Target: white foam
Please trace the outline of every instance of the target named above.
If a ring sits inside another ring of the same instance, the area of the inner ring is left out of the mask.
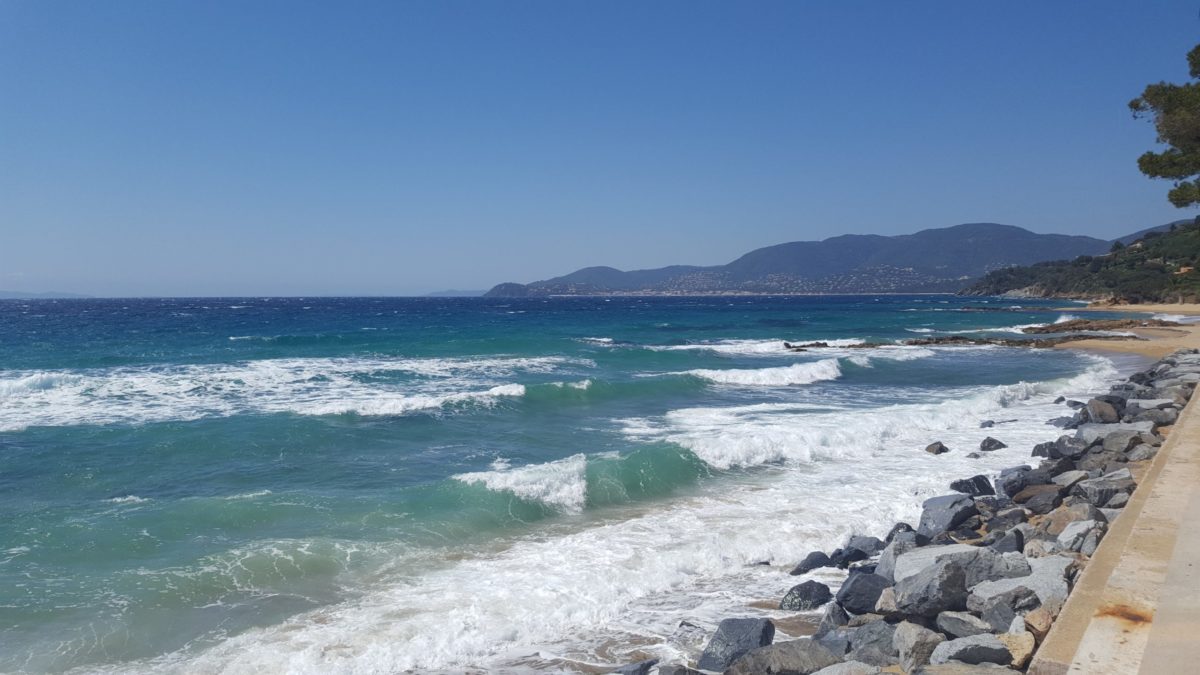
[[[844,458],[851,448],[883,445],[909,436],[916,445],[928,444],[930,435],[947,431],[967,419],[977,420],[972,432],[981,440],[986,434],[978,433],[977,421],[993,412],[1019,405],[1040,395],[1093,391],[1117,374],[1110,361],[1099,360],[1083,375],[1065,380],[1041,383],[1025,383],[961,392],[937,403],[893,406],[872,411],[850,421],[842,411],[823,414],[781,415],[779,408],[760,404],[736,407],[680,409],[669,413],[657,422],[641,419],[626,424],[626,434],[635,439],[673,442],[687,448],[712,467],[726,469],[783,461],[811,462],[815,460]],[[1041,424],[1054,414],[1048,414],[1037,422]]]
[[[150,501],[148,498],[144,498],[134,495],[127,495],[127,496],[111,498],[104,501],[109,503],[120,504],[138,504]]]
[[[723,385],[760,387],[765,386],[786,386],[808,384],[816,382],[837,379],[842,375],[838,359],[825,359],[820,361],[795,364],[788,366],[752,369],[723,369],[719,370],[703,369],[688,370],[684,373]]]
[[[1200,322],[1200,316],[1192,315],[1173,314],[1165,313],[1153,314],[1151,319],[1166,321],[1170,321],[1178,323],[1187,324]]]
[[[775,356],[794,353],[785,346],[785,342],[795,347],[802,347],[822,342],[831,347],[842,347],[863,344],[863,340],[855,338],[848,339],[817,340],[801,342],[792,342],[782,339],[761,340],[757,339],[731,339],[700,343],[680,345],[648,345],[643,348],[654,351],[707,351],[724,355]]]
[[[558,357],[517,358],[499,357],[406,359],[405,358],[345,358],[277,359],[218,364],[125,367],[66,371],[9,371],[0,375],[0,431],[20,430],[30,426],[64,426],[86,424],[134,424],[260,413],[393,415],[463,404],[492,405],[501,398],[523,396],[524,387],[509,380],[524,374],[591,368],[593,361]]]
[[[537,501],[567,512],[580,512],[586,503],[586,456],[580,453],[567,458],[546,463],[529,465],[515,468],[506,463],[494,463],[491,471],[459,474],[452,477],[466,484],[482,484],[492,490],[509,492],[522,499]]]
[[[154,661],[113,666],[120,671],[354,673],[481,670],[510,672],[573,670],[562,661],[611,664],[652,656],[668,659],[695,658],[697,645],[673,636],[682,618],[710,633],[720,619],[732,616],[788,617],[791,613],[752,608],[751,601],[780,596],[797,580],[780,571],[812,550],[831,550],[852,533],[882,534],[895,521],[915,522],[921,500],[945,492],[948,480],[1028,461],[1029,444],[1053,438],[1060,432],[1043,421],[1062,407],[1051,404],[1054,395],[1092,393],[1114,371],[1099,361],[1082,376],[1057,382],[965,389],[933,403],[809,414],[812,410],[786,404],[765,404],[724,411],[693,409],[628,424],[658,438],[720,438],[733,447],[767,428],[788,459],[820,454],[830,461],[806,462],[802,468],[731,477],[718,488],[648,509],[632,505],[621,515],[560,527],[551,535],[533,533],[443,565],[424,564],[401,570],[353,600],[293,616],[277,625],[248,630],[200,652],[183,651]],[[516,477],[522,470],[555,474],[542,465],[479,474],[504,489],[523,490],[540,479]],[[966,451],[990,432],[1011,446],[970,460]],[[920,450],[932,437],[945,441],[953,452],[935,457]],[[993,429],[978,429],[979,415],[1018,420]],[[811,576],[836,585],[839,573],[821,569]],[[760,559],[774,562],[772,567],[747,565]]]

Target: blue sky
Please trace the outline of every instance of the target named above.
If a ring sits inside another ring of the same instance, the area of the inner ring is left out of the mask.
[[[1186,79],[1185,52],[1200,40],[1200,3],[1188,2],[539,2],[72,2],[0,0],[0,289],[118,295],[408,294],[544,278],[596,263],[626,268],[723,263],[762,245],[848,233],[897,234],[967,222],[1002,222],[1040,231],[1115,236],[1196,213],[1173,209],[1164,198],[1169,185],[1140,176],[1134,160],[1155,142],[1151,125],[1132,119],[1125,105],[1150,81]]]

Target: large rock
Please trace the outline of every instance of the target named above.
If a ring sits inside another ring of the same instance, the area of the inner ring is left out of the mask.
[[[1003,533],[1003,535],[998,540],[991,544],[989,548],[998,553],[1020,553],[1024,552],[1025,540],[1024,532],[1020,529],[1015,528]]]
[[[881,540],[873,536],[855,535],[850,537],[845,549],[854,549],[862,551],[869,557],[874,555],[883,550],[885,543]]]
[[[1085,407],[1089,421],[1101,423],[1115,423],[1120,420],[1120,416],[1117,410],[1111,403],[1094,398],[1089,400]]]
[[[1121,469],[1097,478],[1081,481],[1072,488],[1072,493],[1083,498],[1089,503],[1097,507],[1104,506],[1115,495],[1119,493],[1131,493],[1136,487],[1136,483],[1128,469]]]
[[[1088,479],[1089,475],[1086,471],[1078,470],[1072,470],[1061,473],[1055,476],[1052,480],[1054,484],[1068,490],[1080,481]]]
[[[896,626],[893,637],[893,644],[898,653],[899,663],[902,669],[907,672],[911,671],[928,663],[935,648],[944,641],[945,637],[938,633],[913,623],[906,621]]]
[[[1080,552],[1088,538],[1095,532],[1100,533],[1096,538],[1096,544],[1107,530],[1107,525],[1102,521],[1090,520],[1072,522],[1064,528],[1057,538],[1057,544],[1062,551]]]
[[[1059,486],[1051,483],[1045,484],[1029,485],[1016,494],[1012,496],[1013,501],[1018,504],[1024,504],[1034,497],[1044,494],[1051,493],[1059,495],[1063,489]]]
[[[1041,491],[1028,499],[1023,506],[1035,515],[1043,515],[1049,513],[1062,504],[1063,498],[1061,494],[1061,490],[1054,490],[1052,491]],[[1045,486],[1036,486],[1039,487],[1047,487]]]
[[[966,583],[968,588],[984,581],[1004,578],[1024,576],[1030,573],[1030,566],[1022,555],[1002,554],[985,547],[979,547],[963,544],[952,544],[941,546],[928,546],[915,549],[897,557],[893,576],[897,583],[907,577],[913,575],[937,562],[953,561],[962,566],[966,574]]]
[[[938,561],[925,567],[915,574],[909,575],[898,581],[895,587],[896,604],[899,611],[909,615],[932,617],[943,611],[964,609],[966,605],[967,591],[967,576],[963,567],[952,559]]]
[[[996,494],[1011,497],[1017,494],[1027,486],[1028,482],[1028,474],[1032,469],[1027,466],[1020,466],[1002,470],[998,477],[994,481]]]
[[[1008,630],[1017,616],[1021,616],[1041,606],[1040,600],[1035,592],[1024,586],[1019,586],[1011,590],[990,597],[984,602],[981,612],[981,618],[989,624],[995,632],[1002,632]]]
[[[850,574],[839,590],[836,596],[839,605],[855,614],[865,614],[873,611],[884,588],[891,585],[886,579],[874,574]]]
[[[840,658],[814,640],[803,638],[753,649],[738,657],[725,672],[725,675],[809,675],[822,669],[840,662]],[[702,661],[699,667],[706,669]]]
[[[835,566],[834,562],[823,552],[819,551],[815,551],[808,554],[790,573],[792,575],[801,575],[818,568]]]
[[[949,452],[949,448],[939,441],[930,444],[925,448],[925,452],[935,455],[943,454]]]
[[[820,636],[847,625],[849,618],[844,609],[836,603],[826,605],[814,635]]]
[[[950,489],[973,497],[977,496],[994,495],[995,492],[988,478],[983,475],[977,475],[970,478],[955,480],[950,483]]]
[[[1036,648],[1036,640],[1033,634],[1028,632],[1006,633],[996,636],[1008,649],[1012,658],[1011,667],[1018,669],[1024,669]]]
[[[936,647],[930,659],[931,664],[944,664],[953,660],[968,664],[993,663],[999,665],[1008,665],[1011,661],[1011,654],[1008,649],[996,636],[989,634],[982,634],[946,641]]]
[[[792,587],[783,598],[780,604],[780,609],[794,611],[806,611],[818,608],[830,601],[833,597],[829,587],[822,583],[810,580]]]
[[[1008,667],[989,663],[975,664],[968,664],[956,661],[943,664],[931,664],[917,669],[909,675],[1010,675],[1014,672]]]
[[[1135,415],[1145,411],[1166,408],[1175,405],[1174,399],[1162,398],[1156,399],[1128,399],[1126,402],[1126,413]]]
[[[840,657],[844,657],[851,649],[851,638],[857,630],[856,628],[843,627],[828,632],[815,634],[813,638],[832,653]]]
[[[860,548],[836,548],[830,555],[831,562],[838,568],[845,569],[855,562],[865,560],[871,556]]]
[[[918,536],[916,532],[902,532],[896,534],[880,556],[875,570],[875,574],[882,577],[890,582],[894,582],[894,571],[896,558],[905,553],[919,547],[917,542]]]
[[[967,612],[948,611],[939,614],[935,622],[938,629],[956,638],[993,632],[989,623]]]
[[[994,451],[1008,447],[1006,444],[990,436],[984,439],[980,444],[980,451]]]
[[[895,626],[881,619],[877,619],[865,624],[850,634],[850,651],[844,656],[848,660],[855,660],[877,666],[884,667],[898,663],[898,653],[894,646],[893,641]]]
[[[967,608],[974,612],[982,611],[987,600],[994,596],[1002,594],[1021,586],[1028,588],[1036,593],[1043,607],[1056,615],[1067,597],[1069,589],[1066,579],[1074,564],[1074,559],[1063,556],[1050,555],[1042,557],[1028,559],[1032,573],[1026,576],[983,582],[971,588],[967,600]]]
[[[931,537],[946,531],[952,530],[978,512],[971,498],[960,494],[936,497],[926,500],[923,504],[923,510],[918,528],[918,532],[924,536]]]
[[[1123,430],[1121,431],[1116,431],[1104,437],[1101,445],[1106,452],[1122,453],[1126,452],[1140,441],[1141,433],[1130,430]]]
[[[701,656],[698,666],[701,670],[723,671],[745,654],[754,649],[770,645],[773,640],[775,629],[774,624],[767,619],[751,618],[733,618],[722,620],[713,636]]]
[[[1045,516],[1037,527],[1037,533],[1056,538],[1070,523],[1082,520],[1103,520],[1103,515],[1096,507],[1085,501],[1078,501],[1071,504],[1061,506]]]
[[[832,665],[815,672],[813,675],[876,675],[881,672],[880,668],[864,663],[856,661],[848,661]]]
[[[1080,425],[1076,430],[1076,439],[1090,445],[1114,432],[1127,430],[1150,433],[1154,431],[1154,422],[1144,422],[1118,423],[1113,424],[1093,423]]]

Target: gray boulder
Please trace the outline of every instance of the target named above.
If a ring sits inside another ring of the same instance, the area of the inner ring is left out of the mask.
[[[968,589],[966,573],[962,566],[953,560],[940,560],[898,581],[895,587],[896,605],[900,612],[910,615],[932,617],[943,611],[965,609]]]
[[[1048,556],[1028,559],[1032,572],[1027,576],[983,582],[971,588],[967,600],[967,608],[974,612],[981,612],[987,600],[993,597],[1023,586],[1035,592],[1042,604],[1052,615],[1056,615],[1068,595],[1069,589],[1066,579],[1074,564],[1074,560],[1065,556],[1047,555]]]
[[[822,635],[847,625],[849,618],[844,609],[836,603],[826,605],[814,635]]]
[[[722,620],[717,629],[701,656],[698,666],[701,670],[723,671],[745,654],[754,649],[770,645],[774,638],[775,628],[773,623],[767,619],[751,618],[733,618]]]
[[[792,587],[786,594],[780,603],[780,609],[794,611],[806,611],[818,608],[832,600],[833,596],[828,586],[822,583],[810,580]]]
[[[965,495],[957,494],[937,497],[929,499],[924,502],[918,532],[924,536],[931,537],[946,531],[952,530],[972,516],[978,513],[972,499]]]
[[[950,483],[950,489],[973,497],[977,496],[994,495],[995,492],[988,478],[983,475],[977,475],[970,478],[955,480]]]
[[[956,638],[993,632],[990,624],[978,617],[967,612],[947,611],[939,614],[936,619],[936,625],[938,629]]]
[[[943,635],[913,623],[906,621],[899,624],[894,631],[893,644],[898,653],[899,663],[904,671],[909,672],[928,663],[935,648],[946,639]]]
[[[914,532],[902,532],[896,534],[880,556],[875,570],[875,574],[882,577],[890,582],[894,582],[894,571],[896,558],[901,555],[918,547],[918,535]]]
[[[1133,448],[1127,455],[1129,461],[1140,461],[1154,458],[1158,451],[1157,448],[1148,444],[1142,443]]]
[[[1113,432],[1127,430],[1150,433],[1154,431],[1154,423],[1149,421],[1139,422],[1107,424],[1101,423],[1092,423],[1080,425],[1076,430],[1076,439],[1089,446]]]
[[[1072,494],[1077,495],[1096,507],[1102,507],[1115,495],[1119,493],[1131,493],[1137,486],[1128,469],[1121,469],[1097,478],[1080,481],[1072,489]]]
[[[1057,543],[1061,551],[1079,552],[1090,534],[1094,531],[1099,531],[1101,538],[1107,529],[1106,523],[1094,520],[1072,522],[1064,528],[1057,538]]]
[[[879,553],[884,548],[885,544],[882,540],[872,536],[859,535],[851,536],[845,548],[850,549],[856,549],[864,552],[869,557]]]
[[[925,449],[926,452],[931,454],[938,455],[949,452],[949,448],[939,441],[929,444]]]
[[[1108,402],[1093,398],[1087,403],[1085,408],[1089,421],[1103,423],[1115,423],[1119,421],[1120,415],[1114,406]]]
[[[1000,666],[992,663],[968,664],[956,661],[952,661],[944,664],[931,664],[917,669],[909,675],[1012,675],[1013,670],[1005,666]]]
[[[808,554],[790,573],[792,575],[801,575],[818,568],[827,567],[834,567],[834,562],[823,552],[819,551],[815,551]]]
[[[990,436],[984,439],[980,444],[980,451],[994,451],[1008,447],[1006,444]]]
[[[1017,494],[1027,486],[1028,482],[1027,474],[1031,471],[1031,467],[1025,466],[1004,469],[994,481],[996,494],[1011,497]]]
[[[1088,478],[1088,472],[1080,470],[1073,470],[1064,472],[1055,476],[1052,480],[1053,483],[1064,489],[1069,489],[1079,482]]]
[[[846,661],[844,662],[832,665],[815,672],[813,675],[876,675],[881,672],[880,668],[862,662],[854,661]]]
[[[842,627],[828,632],[814,634],[813,639],[818,642],[832,653],[840,657],[844,657],[851,649],[851,639],[857,628]]]
[[[855,614],[865,614],[873,611],[884,588],[892,585],[885,579],[875,574],[860,573],[849,576],[838,591],[836,597],[838,604],[848,611]]]
[[[1006,632],[1013,623],[1013,619],[1023,615],[1039,607],[1041,603],[1036,593],[1024,586],[1019,586],[1009,591],[992,596],[986,600],[980,613],[982,619],[990,625],[994,632]]]
[[[936,647],[930,659],[931,664],[944,664],[954,660],[967,664],[993,663],[1000,665],[1008,665],[1011,661],[1011,654],[1008,649],[996,636],[989,634],[982,634],[946,641]]]
[[[738,657],[725,672],[725,675],[809,675],[837,663],[842,660],[815,640],[803,638],[753,649]],[[700,667],[704,669],[703,662]]]
[[[1019,529],[1014,528],[1006,532],[994,543],[989,547],[994,551],[998,553],[1019,553],[1023,552],[1025,543],[1025,537],[1023,532]]]
[[[1129,430],[1124,430],[1120,431],[1116,431],[1104,437],[1101,445],[1105,451],[1110,452],[1122,453],[1126,452],[1136,444],[1140,439],[1140,432]]]
[[[968,588],[983,581],[1024,576],[1030,573],[1029,563],[1020,554],[1002,554],[988,548],[961,544],[951,544],[942,546],[926,546],[904,553],[897,558],[893,575],[897,583],[909,576],[913,575],[937,562],[952,561],[960,565],[966,574],[966,583]]]

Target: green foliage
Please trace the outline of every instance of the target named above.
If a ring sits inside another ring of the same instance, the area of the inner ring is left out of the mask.
[[[1131,303],[1150,302],[1200,301],[1200,273],[1195,268],[1200,257],[1200,219],[1193,223],[1180,225],[1167,232],[1151,233],[1129,246],[1117,247],[1108,255],[1091,257],[1082,256],[1070,261],[1046,262],[1024,267],[1014,267],[993,271],[962,293],[970,295],[1000,295],[1016,292],[1034,296],[1109,299]]]
[[[1145,152],[1138,160],[1139,169],[1149,177],[1174,180],[1174,187],[1168,192],[1168,200],[1178,208],[1200,203],[1200,83],[1194,82],[1180,85],[1161,82],[1146,87],[1141,96],[1128,103],[1135,117],[1153,119],[1159,142],[1169,146],[1164,152]],[[1200,78],[1200,45],[1188,53],[1189,72],[1193,79]]]

